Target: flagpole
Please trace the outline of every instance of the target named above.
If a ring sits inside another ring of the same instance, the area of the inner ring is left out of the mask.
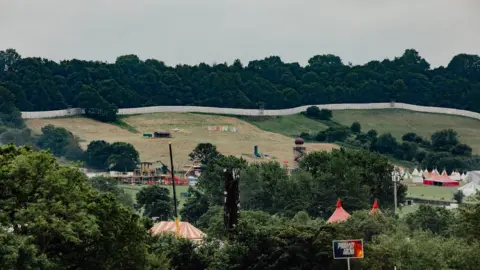
[[[170,156],[171,172],[172,187],[173,191],[174,211],[175,223],[176,229],[176,233],[177,237],[179,235],[180,227],[177,209],[177,203],[176,190],[175,183],[174,172],[173,155],[171,142],[169,142],[169,152]]]

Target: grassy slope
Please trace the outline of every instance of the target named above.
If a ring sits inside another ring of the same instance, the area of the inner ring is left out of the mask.
[[[252,118],[244,117],[238,117],[264,130],[280,134],[291,137],[297,136],[303,132],[318,132],[327,129],[326,125],[318,121],[307,118],[299,113],[295,115],[281,116],[271,117],[263,119]]]
[[[351,125],[354,121],[358,121],[362,126],[362,130],[366,131],[370,129],[375,129],[380,133],[389,132],[399,139],[406,133],[411,131],[425,137],[430,137],[433,132],[444,129],[451,128],[457,131],[461,141],[471,146],[475,153],[480,153],[480,136],[477,135],[480,130],[480,121],[470,118],[438,114],[414,112],[405,110],[391,109],[384,109],[380,110],[351,110],[333,111],[333,117],[335,121],[345,125]]]

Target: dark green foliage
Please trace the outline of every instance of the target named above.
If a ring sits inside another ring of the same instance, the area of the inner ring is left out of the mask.
[[[121,203],[126,206],[131,207],[133,208],[134,204],[133,200],[129,194],[125,193],[124,189],[118,187],[118,184],[116,179],[110,178],[102,176],[97,176],[90,179],[90,182],[93,188],[103,193],[110,193],[114,195],[120,203]]]
[[[117,142],[110,144],[104,141],[92,141],[88,146],[85,155],[85,160],[88,166],[94,168],[106,170],[123,171],[131,171],[135,169],[139,160],[139,154],[136,150],[131,144],[123,142]]]
[[[208,199],[202,192],[195,188],[189,186],[189,191],[188,191],[191,195],[184,204],[180,212],[182,219],[187,221],[193,224],[196,224],[200,217],[207,212],[209,208],[209,204]]]
[[[350,129],[349,129],[345,127],[329,127],[327,130],[319,132],[316,136],[316,140],[318,141],[335,142],[343,142],[350,134]]]
[[[201,143],[196,146],[196,147],[189,155],[189,156],[192,161],[200,162],[200,163],[205,165],[221,157],[222,156],[217,150],[216,146],[211,144],[212,143]]]
[[[350,130],[354,133],[360,133],[361,131],[361,124],[358,122],[353,122],[351,126],[350,125]]]
[[[438,131],[432,134],[431,139],[432,148],[436,151],[448,151],[454,147],[458,144],[459,144],[459,140],[457,134],[457,132],[452,129],[448,129],[444,130]]]
[[[453,199],[459,204],[461,204],[463,201],[464,195],[462,191],[458,190],[456,190],[458,191],[454,193]]]
[[[316,106],[309,106],[305,112],[305,115],[310,118],[322,120],[330,120],[332,117],[332,111],[327,109],[320,109]]]
[[[396,152],[398,145],[396,138],[394,137],[389,133],[385,133],[385,134],[380,135],[377,139],[374,146],[375,147],[374,149],[380,153],[388,154],[392,154]]]
[[[14,94],[0,84],[0,126],[2,125],[13,128],[24,128],[24,123],[21,117],[20,111],[16,108],[15,103],[15,98]]]
[[[136,194],[136,199],[137,203],[134,207],[138,210],[143,209],[143,214],[151,218],[156,217],[160,218],[162,220],[167,220],[173,217],[173,200],[170,196],[170,192],[167,188],[156,185],[152,185],[144,188]]]
[[[454,221],[454,217],[452,212],[444,208],[426,205],[420,205],[419,209],[416,211],[407,215],[405,218],[407,225],[413,230],[430,230],[432,233],[448,235],[451,231],[453,226],[455,225]]]
[[[418,142],[418,139],[419,137],[421,141],[421,137],[416,134],[417,133],[411,132],[409,132],[407,133],[402,136],[402,140],[404,141],[411,142]]]
[[[63,156],[70,160],[83,160],[83,152],[79,144],[79,140],[73,134],[62,127],[56,127],[52,125],[47,125],[41,129],[42,133],[38,140],[38,146],[43,149],[50,149],[54,155],[59,157]]]
[[[455,146],[450,150],[453,155],[471,156],[472,152],[472,148],[469,146],[465,144],[459,144]]]

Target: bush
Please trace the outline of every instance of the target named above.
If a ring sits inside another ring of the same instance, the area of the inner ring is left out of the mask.
[[[418,151],[416,155],[415,156],[415,160],[420,163],[424,160],[427,154],[425,151]]]
[[[472,152],[472,148],[469,146],[465,144],[458,144],[451,149],[451,153],[454,155],[460,155],[467,156],[471,156]]]
[[[310,118],[318,119],[323,120],[330,120],[332,117],[332,111],[327,109],[321,109],[321,110],[316,106],[309,106],[305,112],[305,115]]]
[[[380,153],[387,153],[394,154],[398,147],[398,144],[395,137],[393,137],[390,133],[386,133],[379,136],[375,144],[375,150],[379,152]]]
[[[353,122],[350,128],[350,130],[354,133],[360,133],[361,131],[361,124],[358,122]]]

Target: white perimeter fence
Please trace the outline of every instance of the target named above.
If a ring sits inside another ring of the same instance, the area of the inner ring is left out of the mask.
[[[160,106],[132,108],[119,109],[118,115],[145,114],[163,112],[191,112],[217,114],[251,116],[276,116],[297,114],[305,110],[310,106],[317,106],[321,109],[339,110],[360,109],[403,109],[411,111],[463,116],[480,120],[480,114],[475,112],[455,109],[434,107],[420,106],[402,103],[395,103],[373,103],[351,104],[333,104],[311,105],[307,105],[294,108],[277,110],[242,109],[209,107],[189,106]],[[27,119],[36,119],[62,117],[80,115],[84,113],[83,109],[77,108],[52,111],[26,112],[22,112],[22,118]]]

